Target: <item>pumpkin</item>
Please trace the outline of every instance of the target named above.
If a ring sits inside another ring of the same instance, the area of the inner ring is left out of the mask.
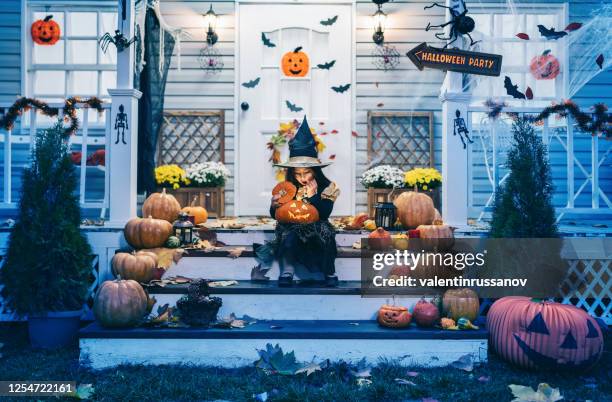
[[[124,229],[124,235],[128,243],[136,249],[161,247],[172,233],[173,229],[171,224],[168,221],[160,219],[155,219],[150,216],[147,218],[134,218],[128,221]]]
[[[530,66],[530,71],[533,77],[537,80],[551,80],[557,77],[560,72],[560,64],[557,58],[548,52],[546,52],[541,55],[535,57],[531,59]]]
[[[364,221],[363,227],[367,230],[368,230],[372,231],[376,229],[376,224],[374,220],[370,219]]]
[[[439,309],[434,304],[423,299],[417,302],[413,310],[413,317],[418,326],[425,327],[432,327],[437,322],[440,317]]]
[[[392,239],[390,234],[382,227],[378,227],[375,231],[371,232],[368,237],[368,245],[370,249],[377,250],[382,250],[390,248],[392,245]]]
[[[377,314],[377,322],[382,326],[392,328],[405,328],[409,326],[412,317],[410,313],[406,307],[399,306],[383,305],[379,310]]]
[[[454,228],[444,224],[440,221],[433,220],[435,221],[430,225],[421,225],[416,228],[419,232],[420,243],[425,250],[434,250],[440,252],[450,250],[453,246],[455,241],[454,238]]]
[[[573,306],[546,301],[541,301],[521,296],[502,297],[491,306],[487,316],[487,328],[489,332],[489,343],[494,351],[504,359],[523,368],[555,370],[560,369],[583,370],[590,368],[598,361],[603,352],[603,335],[598,323],[584,311]]]
[[[479,328],[480,327],[474,325],[470,320],[464,317],[462,317],[457,321],[457,325],[459,329],[464,330],[478,330]]]
[[[445,315],[457,321],[458,320],[463,317],[473,321],[478,317],[480,307],[478,295],[472,290],[468,288],[464,288],[460,289],[449,289],[444,293],[442,302]]]
[[[176,248],[180,247],[181,243],[179,238],[176,236],[170,236],[165,243],[164,246],[168,248]]]
[[[96,294],[94,302],[94,316],[103,327],[127,327],[136,325],[141,322],[147,310],[148,302],[148,297],[140,284],[133,280],[116,280],[103,282]]]
[[[403,226],[407,228],[415,228],[421,225],[428,225],[433,222],[435,215],[435,210],[433,200],[427,194],[411,191],[401,193],[393,202],[397,210],[398,216]]]
[[[52,20],[53,16],[49,15],[42,20],[37,20],[32,24],[31,28],[31,32],[32,40],[39,45],[43,45],[48,46],[53,45],[59,41],[61,32],[60,27],[56,21]]]
[[[195,196],[190,205],[183,208],[181,211],[187,213],[187,215],[194,217],[194,224],[196,225],[201,224],[206,222],[208,217],[208,213],[206,209],[202,206],[196,205],[197,200],[197,196]]]
[[[280,195],[280,197],[277,202],[282,205],[294,199],[297,193],[297,189],[295,185],[288,181],[279,182],[273,189],[272,192],[272,196]]]
[[[127,253],[121,252],[114,255],[112,259],[112,271],[115,276],[124,279],[130,279],[142,283],[147,283],[153,279],[155,275],[155,270],[157,266],[158,259],[156,254],[148,251],[139,251],[135,253]]]
[[[393,248],[399,250],[408,250],[409,246],[409,239],[407,235],[405,234],[398,234],[392,236],[392,240]]]
[[[440,320],[440,324],[443,329],[454,330],[458,329],[454,320],[450,318],[441,318]]]
[[[319,218],[318,210],[312,205],[303,201],[294,200],[285,204],[284,204],[278,208],[275,213],[275,218],[278,222],[287,223],[301,223],[301,224],[317,222]]]
[[[310,65],[309,64],[309,57],[306,53],[302,51],[302,47],[298,47],[292,51],[288,52],[284,54],[281,60],[281,67],[283,72],[285,76],[294,77],[304,77],[308,73]]]
[[[162,219],[172,223],[178,218],[178,215],[181,210],[181,207],[179,203],[173,195],[166,193],[166,189],[164,188],[161,193],[152,193],[145,201],[142,207],[142,216],[150,216],[157,219]]]

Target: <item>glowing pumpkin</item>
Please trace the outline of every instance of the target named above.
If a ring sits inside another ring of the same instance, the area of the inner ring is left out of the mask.
[[[307,54],[302,51],[302,47],[298,47],[294,50],[284,54],[281,60],[281,67],[283,72],[285,76],[294,77],[304,77],[308,73],[310,65],[309,64],[309,58]]]
[[[276,210],[275,218],[278,222],[287,223],[296,223],[301,224],[317,222],[319,218],[318,210],[314,206],[303,201],[294,200],[283,205]]]
[[[557,77],[560,72],[560,64],[558,60],[555,56],[547,52],[535,57],[531,60],[530,65],[530,71],[533,76],[536,80],[551,80]]]
[[[53,19],[52,21],[53,15],[48,15],[42,20],[38,20],[33,23],[31,27],[31,32],[32,40],[36,43],[40,45],[50,46],[55,44],[60,38],[61,31],[59,25]]]

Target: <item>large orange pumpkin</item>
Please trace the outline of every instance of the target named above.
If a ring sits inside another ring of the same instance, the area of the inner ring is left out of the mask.
[[[281,68],[285,76],[294,77],[304,77],[308,73],[310,65],[309,64],[309,57],[306,53],[302,51],[302,47],[298,47],[294,50],[284,54],[281,60]]]
[[[145,292],[140,284],[133,280],[116,280],[103,282],[95,296],[93,312],[95,317],[100,324],[105,327],[128,327],[136,325],[142,321],[147,310],[148,298]]]
[[[31,32],[32,40],[36,43],[40,45],[44,45],[48,46],[53,45],[59,41],[61,32],[59,25],[53,19],[52,21],[53,15],[48,15],[42,20],[38,20],[33,23],[31,27]]]
[[[208,212],[204,207],[196,205],[197,196],[195,196],[190,205],[183,208],[181,211],[186,213],[190,216],[194,216],[194,224],[198,225],[207,221],[208,216]]]
[[[523,368],[555,370],[559,369],[582,370],[592,367],[599,359],[603,353],[603,335],[598,323],[584,311],[573,306],[546,301],[542,301],[520,296],[502,297],[492,305],[487,316],[487,328],[489,332],[489,343],[495,352],[508,361]]]
[[[147,283],[155,277],[158,259],[157,255],[151,252],[142,250],[135,253],[125,253],[121,252],[114,255],[112,259],[112,271],[115,276],[124,279],[131,279],[141,283]]]
[[[303,201],[294,200],[284,204],[276,209],[275,218],[278,222],[287,223],[301,223],[301,224],[317,222],[319,218],[318,210],[312,205]]]
[[[383,305],[379,310],[377,316],[377,322],[382,326],[392,328],[405,328],[409,326],[412,317],[410,313],[406,307],[399,306]]]
[[[151,216],[157,219],[162,219],[172,223],[178,218],[178,215],[181,210],[180,204],[172,194],[167,194],[165,187],[161,193],[152,193],[145,201],[142,207],[142,216]]]
[[[274,196],[279,195],[278,204],[284,204],[290,201],[295,197],[297,193],[297,189],[295,185],[288,181],[279,182],[273,189],[271,194]]]
[[[463,316],[471,321],[475,321],[479,314],[480,305],[478,296],[475,291],[468,288],[463,288],[461,289],[449,289],[444,293],[442,302],[444,314],[448,317],[452,318],[456,321]]]
[[[160,219],[155,219],[150,216],[147,218],[134,218],[128,221],[124,229],[124,235],[128,243],[136,249],[162,247],[173,231],[172,225],[168,221]]]
[[[560,72],[560,63],[556,57],[549,53],[545,53],[535,57],[531,59],[530,65],[530,69],[531,73],[536,80],[551,80],[557,77]]]
[[[398,217],[404,227],[409,228],[415,228],[421,225],[428,225],[433,222],[435,215],[435,210],[433,201],[427,194],[416,192],[402,192],[393,202],[397,210]]]
[[[416,228],[419,232],[419,244],[426,250],[434,250],[440,252],[450,250],[453,246],[455,241],[454,238],[454,229],[451,227],[442,223],[442,221],[435,221],[430,225],[420,225]]]

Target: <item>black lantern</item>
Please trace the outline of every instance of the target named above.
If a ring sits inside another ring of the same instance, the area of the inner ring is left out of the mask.
[[[217,14],[214,11],[211,4],[209,9],[205,15],[204,13],[204,18],[205,24],[207,28],[206,40],[209,45],[213,45],[218,41],[218,36],[216,32],[215,32],[217,24],[218,18]]]
[[[394,204],[390,202],[383,202],[375,204],[375,222],[377,227],[381,227],[387,230],[392,230],[395,223],[396,217],[396,210]]]
[[[174,235],[179,238],[182,245],[191,244],[193,241],[193,231],[194,225],[189,219],[188,214],[184,212],[180,212],[178,218],[173,225]]]
[[[374,33],[372,38],[375,44],[380,45],[384,44],[384,33],[386,26],[387,15],[382,10],[382,4],[386,3],[389,0],[372,0],[377,6],[377,10],[372,17],[372,21],[374,26]]]

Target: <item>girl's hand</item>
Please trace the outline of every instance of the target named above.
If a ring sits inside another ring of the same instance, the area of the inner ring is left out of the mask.
[[[276,208],[276,207],[280,206],[279,202],[278,201],[281,197],[280,193],[275,195],[274,194],[271,200],[271,206]]]
[[[318,189],[317,183],[315,179],[313,179],[306,184],[307,196],[309,198],[313,196],[317,193],[317,189]]]

